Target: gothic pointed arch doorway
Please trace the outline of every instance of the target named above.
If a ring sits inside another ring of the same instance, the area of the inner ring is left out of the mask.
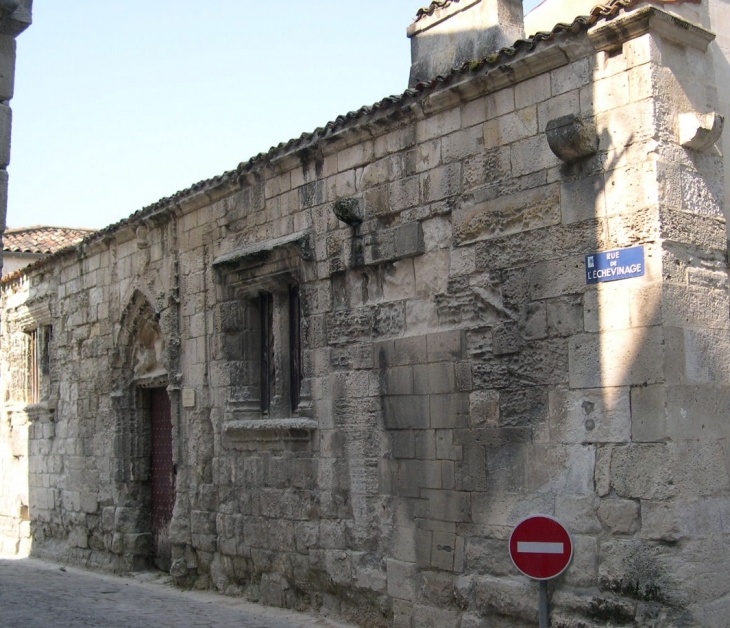
[[[122,563],[126,568],[139,569],[152,565],[164,571],[170,571],[171,550],[168,538],[175,498],[175,474],[172,406],[168,392],[167,341],[160,324],[160,315],[141,292],[136,291],[123,316],[113,363],[115,384],[114,404],[116,417],[114,469],[116,482],[115,548],[122,556]]]

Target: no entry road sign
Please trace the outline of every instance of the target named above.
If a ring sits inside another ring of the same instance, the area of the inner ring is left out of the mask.
[[[511,533],[509,541],[509,549],[512,560],[516,567],[524,574],[534,579],[545,580],[553,578],[561,574],[568,566],[572,558],[573,546],[569,533],[563,525],[552,517],[545,515],[534,515],[522,520]]]

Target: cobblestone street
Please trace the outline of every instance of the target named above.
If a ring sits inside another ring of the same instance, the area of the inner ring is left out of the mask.
[[[0,560],[0,628],[143,628],[156,627],[197,628],[206,627],[277,628],[351,628],[350,625],[291,611],[260,606],[238,599],[207,592],[184,592],[165,584],[164,578],[149,574],[139,574],[129,577],[120,577],[92,572],[32,559]]]

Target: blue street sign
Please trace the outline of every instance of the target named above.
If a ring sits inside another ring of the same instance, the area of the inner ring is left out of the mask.
[[[586,280],[588,284],[626,279],[645,275],[644,252],[644,246],[638,246],[629,248],[591,254],[585,257],[586,269]]]

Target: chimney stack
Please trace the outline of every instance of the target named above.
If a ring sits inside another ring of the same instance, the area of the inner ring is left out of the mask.
[[[455,67],[459,67],[466,62],[482,59],[504,47],[511,46],[516,40],[524,37],[523,9],[521,0],[443,0],[433,3],[408,27],[407,34],[411,41],[411,53],[412,63],[408,87],[413,87],[416,83],[447,74]]]

